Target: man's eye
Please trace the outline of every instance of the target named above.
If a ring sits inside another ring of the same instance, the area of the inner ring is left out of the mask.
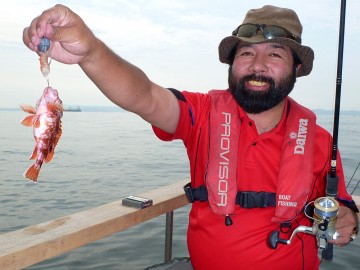
[[[281,55],[277,53],[271,53],[270,56],[273,57],[277,58],[281,58]]]
[[[239,55],[244,56],[250,56],[253,54],[250,52],[243,52]]]

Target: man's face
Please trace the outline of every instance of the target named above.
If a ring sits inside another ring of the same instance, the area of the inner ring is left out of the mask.
[[[229,69],[229,87],[234,97],[238,103],[246,112],[256,114],[273,108],[286,98],[293,89],[296,79],[296,71],[292,54],[289,47],[273,43],[264,43],[260,44],[249,44],[238,47],[233,64]]]

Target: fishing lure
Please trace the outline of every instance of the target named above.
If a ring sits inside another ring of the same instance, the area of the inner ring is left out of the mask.
[[[48,76],[50,72],[50,65],[51,59],[49,62],[49,58],[48,51],[50,47],[50,41],[48,38],[44,37],[41,40],[39,46],[38,44],[38,49],[40,53],[40,59],[39,57],[40,63],[40,69],[43,75],[47,80],[48,82],[48,87],[49,85],[49,81]]]

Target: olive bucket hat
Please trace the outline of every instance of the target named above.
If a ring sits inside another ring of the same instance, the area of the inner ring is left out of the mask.
[[[242,24],[233,31],[232,36],[225,37],[219,44],[219,58],[222,63],[232,64],[235,53],[239,42],[252,43],[276,43],[290,47],[296,53],[302,64],[301,69],[297,72],[297,77],[309,75],[313,67],[314,54],[313,50],[309,47],[301,45],[302,26],[297,15],[294,10],[267,5],[261,8],[250,10],[246,15]]]

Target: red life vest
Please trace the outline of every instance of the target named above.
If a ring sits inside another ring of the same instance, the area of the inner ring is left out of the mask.
[[[211,99],[210,120],[210,132],[209,155],[205,180],[208,193],[208,198],[210,206],[215,213],[221,215],[228,215],[234,212],[237,189],[237,157],[239,149],[240,126],[240,119],[237,102],[233,98],[230,92],[214,90],[210,92]],[[307,200],[309,193],[313,177],[313,160],[314,142],[316,123],[316,117],[314,113],[289,98],[290,108],[286,121],[286,130],[283,141],[280,168],[278,179],[278,184],[276,194],[276,206],[275,215],[272,220],[274,222],[280,222],[292,219],[301,211]]]

